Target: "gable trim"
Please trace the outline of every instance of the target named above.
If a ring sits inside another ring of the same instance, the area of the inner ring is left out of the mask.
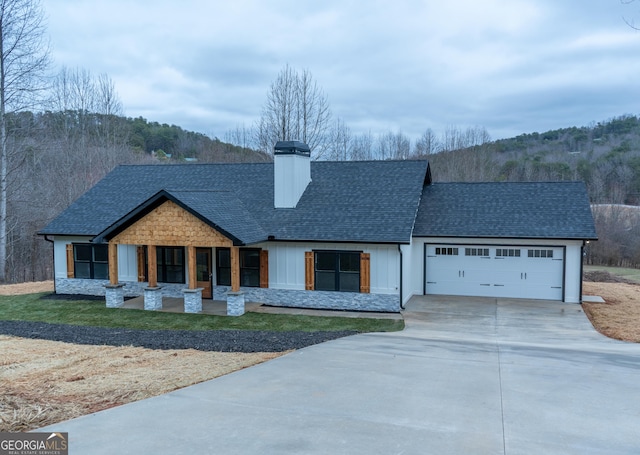
[[[243,242],[235,236],[203,216],[198,212],[172,195],[167,190],[161,190],[153,196],[142,203],[130,212],[121,218],[109,227],[97,235],[92,241],[94,243],[105,243],[135,224],[154,210],[169,200],[207,225],[232,241],[234,246],[244,246]]]

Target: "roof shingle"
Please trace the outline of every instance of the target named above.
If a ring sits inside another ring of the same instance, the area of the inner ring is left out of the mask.
[[[595,240],[597,237],[585,186],[582,182],[538,182],[516,183],[498,182],[500,183],[437,183],[424,188],[420,207],[416,221],[413,235],[417,237],[537,238]]]

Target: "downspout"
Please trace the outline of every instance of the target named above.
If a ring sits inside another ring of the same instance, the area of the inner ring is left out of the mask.
[[[579,295],[579,303],[582,304],[583,288],[583,277],[584,261],[584,257],[585,241],[583,240],[581,248],[580,267],[580,274]]]
[[[56,278],[55,263],[55,252],[54,241],[48,238],[46,234],[44,236],[45,241],[50,242],[54,248],[52,248],[53,275],[54,289],[54,294],[57,294],[55,276]]]
[[[403,254],[401,248],[401,244],[398,244],[398,249],[400,257],[400,283],[399,287],[400,305],[401,310],[405,310],[405,306],[403,304]]]

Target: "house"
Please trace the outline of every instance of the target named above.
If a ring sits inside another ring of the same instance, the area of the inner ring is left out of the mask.
[[[151,165],[119,166],[39,232],[54,243],[55,283],[57,293],[106,295],[107,306],[120,306],[125,295],[144,295],[146,309],[161,309],[163,296],[185,297],[185,311],[199,312],[203,298],[226,299],[235,313],[245,300],[280,306],[396,312],[414,295],[444,294],[544,299],[579,303],[581,299],[582,254],[586,242],[597,239],[585,187],[581,182],[527,183],[433,183],[428,161],[311,162],[309,148],[301,142],[287,141],[276,144],[273,163],[231,164]]]

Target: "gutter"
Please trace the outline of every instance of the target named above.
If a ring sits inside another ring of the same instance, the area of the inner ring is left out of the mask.
[[[400,307],[402,311],[406,308],[403,304],[403,254],[401,248],[401,244],[398,244],[398,249],[400,257],[400,282],[399,287]]]

